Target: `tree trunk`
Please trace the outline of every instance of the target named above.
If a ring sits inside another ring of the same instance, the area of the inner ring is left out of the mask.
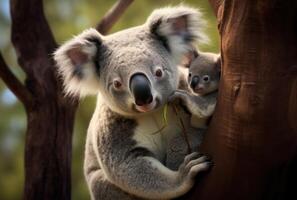
[[[25,86],[17,79],[6,64],[0,53],[0,76],[9,88],[23,104],[26,110],[27,118],[27,126],[25,148],[25,180],[24,199],[61,200],[71,199],[71,166],[72,136],[75,112],[77,108],[77,99],[71,99],[64,96],[61,82],[57,77],[55,65],[51,55],[57,47],[56,43],[44,14],[42,0],[11,0],[10,3],[12,22],[11,39],[17,54],[19,64],[26,75]],[[97,30],[106,33],[134,0],[119,0],[108,13],[99,24]]]
[[[57,46],[53,36],[44,15],[42,1],[38,0],[31,0],[27,1],[17,0],[11,0],[12,29],[12,41],[17,53],[19,64],[26,73],[27,77],[25,84],[32,97],[30,103],[25,104],[27,115],[28,126],[26,131],[25,154],[25,184],[24,199],[71,199],[71,159],[72,135],[76,105],[75,101],[63,97],[63,93],[59,82],[56,77],[54,63],[51,57],[52,53]]]
[[[26,135],[25,160],[25,184],[24,199],[46,199],[50,200],[55,199],[71,199],[71,163],[72,141],[72,134],[74,122],[74,116],[76,109],[76,105],[70,102],[66,103],[63,99],[58,97],[58,95],[50,96],[49,91],[51,89],[53,93],[57,88],[52,84],[56,82],[54,80],[51,82],[44,82],[44,87],[48,87],[44,90],[43,94],[35,96],[35,102],[32,108],[29,109],[27,114],[28,124]]]
[[[256,1],[246,0],[210,0],[217,16],[219,30],[221,37],[222,74],[217,107],[202,148],[204,152],[208,153],[213,156],[215,166],[195,187],[186,199],[212,200],[225,199],[247,200],[268,199],[297,199],[296,191],[297,179],[296,172],[297,162],[297,2],[293,0],[260,0]]]

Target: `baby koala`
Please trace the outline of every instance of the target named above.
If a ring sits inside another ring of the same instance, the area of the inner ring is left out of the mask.
[[[215,108],[216,102],[217,92],[219,84],[221,68],[221,60],[219,54],[199,52],[193,50],[187,57],[188,62],[183,64],[188,70],[188,90],[177,90],[170,99],[177,99],[181,100],[181,102],[192,115],[191,120],[191,125],[196,128],[206,128],[208,119],[213,113]],[[208,99],[213,106],[210,106],[208,111],[201,113],[201,109],[198,109],[198,105],[203,105],[205,100],[200,97],[205,95],[211,95],[212,98]]]
[[[189,85],[193,92],[194,93],[200,95],[204,95],[209,94],[218,90],[219,83],[221,70],[221,63],[220,56],[219,54],[199,52],[199,55],[196,51],[193,53],[194,59],[189,66],[188,81]]]
[[[203,139],[209,120],[213,113],[215,108],[217,93],[220,77],[220,55],[218,54],[197,52],[195,49],[185,56],[186,58],[180,67],[180,89],[175,91],[169,100],[173,103],[181,104],[191,115],[190,122],[185,122],[189,124],[186,135],[187,139],[181,135],[175,137],[170,141],[168,150],[167,151],[167,166],[172,169],[178,169],[178,163],[180,163],[186,154],[190,146],[192,150],[198,149]],[[201,110],[198,106],[202,107],[205,105],[210,105],[205,109]],[[209,95],[207,100],[201,96]],[[187,145],[186,139],[189,143]],[[193,131],[189,130],[193,128]]]

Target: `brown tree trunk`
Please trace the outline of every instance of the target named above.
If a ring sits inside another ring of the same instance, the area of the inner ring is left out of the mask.
[[[72,141],[72,135],[74,120],[74,116],[76,109],[76,104],[59,97],[60,92],[53,93],[57,88],[54,84],[54,80],[51,82],[45,82],[43,90],[48,92],[42,92],[36,95],[34,105],[28,111],[27,116],[28,124],[26,134],[25,161],[25,184],[24,199],[71,199],[71,163]],[[49,94],[51,89],[52,94]]]
[[[18,58],[18,62],[27,75],[26,86],[32,96],[30,104],[25,104],[27,115],[27,126],[25,148],[25,184],[24,199],[71,199],[71,159],[72,135],[76,105],[75,101],[63,97],[63,93],[59,82],[56,77],[54,65],[51,55],[57,46],[53,36],[44,15],[42,1],[38,0],[23,1],[21,0],[11,0],[12,29],[12,41],[17,53]]]
[[[26,75],[25,86],[17,79],[6,64],[0,53],[0,77],[23,104],[26,110],[27,118],[27,126],[25,148],[25,176],[24,199],[52,200],[56,200],[60,199],[64,200],[71,199],[71,167],[72,135],[75,112],[77,108],[77,100],[65,97],[63,93],[62,85],[57,76],[53,60],[51,56],[57,46],[44,14],[42,0],[11,0],[11,12],[12,22],[11,39],[17,54],[19,64]],[[119,0],[108,13],[99,24],[97,30],[106,33],[118,19],[121,15],[134,0]]]
[[[296,185],[297,153],[297,0],[253,0],[210,0],[217,16],[219,30],[221,37],[221,49],[223,69],[217,107],[202,149],[213,156],[215,165],[209,174],[204,177],[187,197],[187,199],[212,200],[225,199],[243,200],[272,199],[297,199]]]

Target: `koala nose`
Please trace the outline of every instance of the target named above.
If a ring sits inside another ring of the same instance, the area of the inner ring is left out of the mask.
[[[193,90],[197,85],[199,82],[199,77],[198,76],[194,76],[191,81],[190,85]]]
[[[135,101],[136,105],[141,106],[149,104],[153,101],[153,97],[151,91],[151,86],[150,82],[147,77],[144,74],[138,73],[132,76],[130,80],[130,86],[129,86],[131,91],[134,96]]]

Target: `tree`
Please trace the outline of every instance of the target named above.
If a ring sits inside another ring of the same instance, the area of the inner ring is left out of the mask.
[[[20,66],[26,74],[26,79],[24,84],[19,81],[6,64],[0,53],[0,76],[9,88],[23,104],[25,108],[27,116],[27,126],[25,148],[25,178],[24,199],[71,199],[71,165],[72,135],[75,112],[77,108],[77,101],[64,96],[61,83],[57,76],[53,60],[51,56],[57,45],[44,14],[42,0],[30,0],[26,1],[18,0],[11,0],[10,4],[12,21],[12,31],[11,39],[18,56],[18,62]],[[131,4],[133,0],[119,0],[98,25],[98,31],[106,34],[127,7]]]
[[[213,200],[220,199],[297,199],[296,190],[297,177],[296,173],[297,165],[297,57],[297,2],[293,0],[282,1],[278,0],[273,1],[263,0],[254,1],[246,0],[209,0],[216,14],[221,38],[222,76],[217,107],[203,145],[203,150],[213,156],[215,166],[211,171],[195,188],[187,197],[187,199]]]
[[[207,135],[203,144],[203,151],[213,156],[215,166],[206,176],[199,180],[193,191],[182,199],[297,199],[295,188],[297,177],[296,173],[297,163],[297,39],[297,2],[293,0],[282,1],[278,0],[271,1],[265,0],[252,1],[246,0],[209,0],[212,5],[217,17],[219,30],[221,37],[221,49],[223,69],[217,108]],[[51,55],[57,45],[43,13],[43,7],[42,0],[11,0],[12,30],[12,41],[17,53],[19,65],[24,71],[27,77],[24,84],[19,81],[10,70],[0,53],[0,76],[9,88],[24,105],[27,113],[28,125],[26,135],[25,166],[25,184],[24,199],[71,199],[70,189],[71,145],[74,116],[77,106],[77,100],[65,98],[62,91],[61,83],[56,77],[56,73]],[[133,0],[120,0],[96,28],[105,34],[132,1]],[[26,26],[30,23],[30,29]]]

